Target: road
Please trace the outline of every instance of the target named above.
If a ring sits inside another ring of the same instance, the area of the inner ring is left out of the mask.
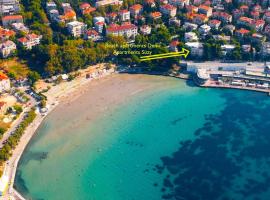
[[[11,135],[16,129],[18,126],[22,121],[31,107],[35,105],[37,103],[35,99],[31,96],[27,94],[24,94],[30,99],[28,103],[27,102],[27,106],[23,109],[23,111],[15,121],[13,122],[11,127],[4,133],[2,138],[0,140],[0,149],[2,148],[4,144],[3,144]]]

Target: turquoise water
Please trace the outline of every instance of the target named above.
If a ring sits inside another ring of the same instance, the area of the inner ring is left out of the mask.
[[[245,91],[210,89],[203,89],[191,86],[180,80],[168,78],[164,87],[141,93],[135,97],[94,120],[89,121],[79,115],[74,118],[67,115],[60,116],[52,113],[42,125],[26,150],[20,162],[16,179],[16,188],[26,197],[30,199],[59,200],[153,200],[170,199],[189,200],[239,199],[267,200],[270,195],[270,111],[270,98],[263,94]]]

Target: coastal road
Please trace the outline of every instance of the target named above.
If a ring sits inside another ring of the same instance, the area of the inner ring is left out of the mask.
[[[11,127],[6,131],[0,141],[0,150],[3,147],[4,143],[11,135],[17,128],[19,125],[23,120],[26,115],[26,111],[27,111],[25,108],[24,110],[20,115],[13,123]]]
[[[16,129],[21,122],[22,122],[27,113],[30,109],[30,107],[34,106],[37,103],[34,98],[29,95],[27,95],[29,98],[30,99],[28,103],[28,106],[23,109],[23,111],[15,121],[13,122],[11,127],[4,133],[2,138],[0,140],[0,149],[2,148],[4,144],[3,144],[11,135]]]

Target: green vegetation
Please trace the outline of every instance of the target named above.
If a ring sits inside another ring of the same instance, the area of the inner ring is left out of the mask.
[[[13,106],[14,110],[15,110],[16,114],[21,114],[23,111],[23,109],[21,105],[16,104],[16,105]]]
[[[9,158],[12,154],[12,150],[15,148],[28,125],[32,123],[36,116],[34,109],[32,109],[27,115],[23,121],[20,124],[15,131],[7,140],[7,141],[3,146],[0,151],[0,164],[9,159]]]

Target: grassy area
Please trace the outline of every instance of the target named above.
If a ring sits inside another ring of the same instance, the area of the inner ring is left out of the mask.
[[[22,61],[17,58],[12,58],[10,59],[4,60],[0,60],[0,69],[2,70],[6,73],[10,73],[14,74],[16,79],[18,79],[25,78],[29,72],[30,71],[26,63],[27,62]]]

